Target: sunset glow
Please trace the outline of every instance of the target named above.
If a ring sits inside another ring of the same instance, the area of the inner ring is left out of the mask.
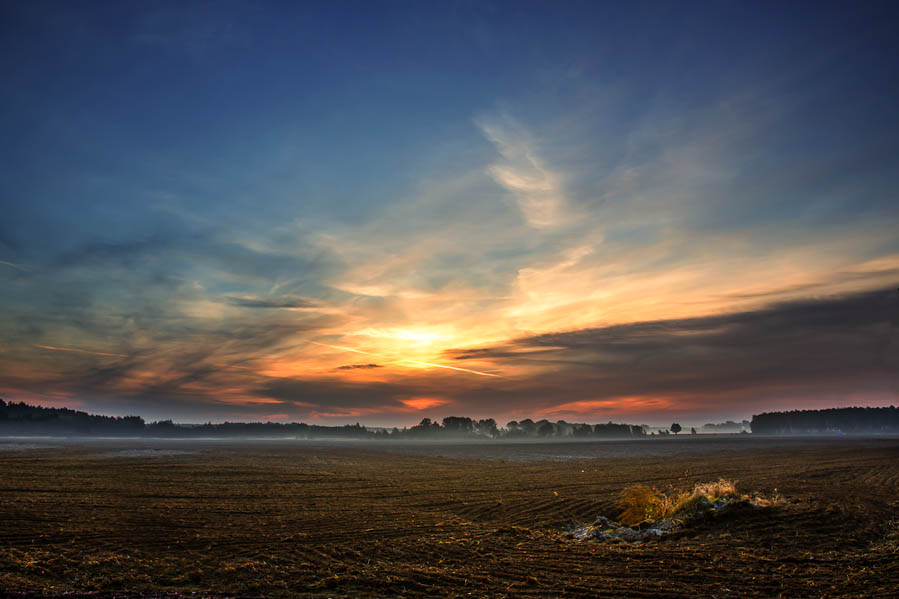
[[[409,399],[401,400],[401,403],[416,410],[425,410],[435,408],[450,403],[445,400],[434,398],[413,398]]]

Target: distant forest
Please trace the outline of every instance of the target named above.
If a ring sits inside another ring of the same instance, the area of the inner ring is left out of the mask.
[[[712,433],[739,433],[745,430],[748,431],[751,427],[750,421],[744,420],[740,423],[729,420],[723,423],[710,423],[704,424],[701,428],[702,431]]]
[[[113,417],[96,415],[64,408],[50,408],[20,403],[8,403],[0,399],[0,435],[83,435],[106,436],[187,437],[272,437],[295,438],[412,439],[491,438],[508,438],[512,439],[566,437],[587,438],[638,438],[646,436],[644,426],[612,423],[594,424],[524,420],[507,422],[505,429],[498,427],[494,419],[475,420],[467,417],[446,417],[440,423],[425,417],[417,426],[387,429],[360,425],[326,426],[301,423],[276,423],[272,422],[204,424],[199,425],[177,424],[169,420],[147,423],[139,416]]]
[[[751,424],[752,432],[758,434],[803,434],[826,433],[899,433],[899,409],[891,406],[882,408],[862,407],[763,413],[752,417]]]
[[[115,417],[90,414],[65,408],[50,408],[0,400],[0,435],[82,435],[123,437],[134,436],[161,437],[243,437],[393,439],[477,439],[579,438],[628,439],[653,437],[646,425],[569,423],[565,421],[532,420],[510,421],[500,428],[493,418],[477,420],[465,417],[448,417],[439,422],[424,418],[417,426],[387,429],[360,425],[327,426],[301,423],[282,423],[266,422],[206,424],[177,424],[169,420],[148,423],[138,416]],[[899,433],[899,409],[892,406],[887,408],[847,408],[764,413],[753,417],[750,421],[703,425],[702,430],[710,432],[735,432],[748,429],[757,434],[871,433]],[[682,428],[674,422],[670,429],[676,433]],[[667,436],[670,432],[661,430],[659,436]]]

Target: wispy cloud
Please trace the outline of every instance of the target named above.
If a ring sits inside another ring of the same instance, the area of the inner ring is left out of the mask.
[[[529,225],[538,229],[555,227],[567,221],[569,217],[561,176],[548,168],[538,155],[537,143],[527,131],[508,114],[503,113],[498,116],[478,118],[476,123],[485,136],[495,145],[503,159],[488,166],[488,171],[494,180],[512,194],[524,218]]]
[[[301,298],[265,298],[243,297],[226,296],[223,300],[227,304],[238,307],[243,308],[280,309],[301,309],[318,307],[317,303]]]
[[[97,356],[126,358],[129,355],[123,354],[111,353],[95,351],[78,348],[58,347],[43,345],[35,345],[34,347],[47,350],[56,351],[71,352],[89,354]]]
[[[251,36],[242,22],[244,16],[240,14],[241,3],[229,3],[218,7],[213,11],[208,11],[200,7],[179,7],[175,9],[165,6],[151,5],[137,20],[132,39],[136,44],[152,46],[175,53],[182,54],[196,61],[213,58],[215,52],[231,48],[245,48],[250,42]]]
[[[19,264],[14,263],[6,261],[0,260],[0,264],[4,265],[9,267],[26,273],[29,269]]]

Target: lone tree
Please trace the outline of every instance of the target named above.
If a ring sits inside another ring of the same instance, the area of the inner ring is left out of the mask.
[[[682,429],[681,425],[680,425],[676,422],[671,425],[670,430],[675,434],[679,433]]]

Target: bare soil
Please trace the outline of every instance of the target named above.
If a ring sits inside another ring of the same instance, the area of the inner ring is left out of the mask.
[[[899,439],[816,439],[772,444],[734,438],[730,442],[702,443],[641,441],[615,444],[566,444],[562,449],[504,446],[384,446],[355,444],[196,442],[159,442],[32,443],[0,454],[0,593],[20,597],[195,597],[892,597],[899,596]],[[706,519],[670,535],[642,543],[579,542],[565,535],[567,525],[616,516],[615,499],[623,487],[636,483],[685,489],[721,477],[738,480],[738,491],[782,496],[784,503],[776,508],[738,510]]]

